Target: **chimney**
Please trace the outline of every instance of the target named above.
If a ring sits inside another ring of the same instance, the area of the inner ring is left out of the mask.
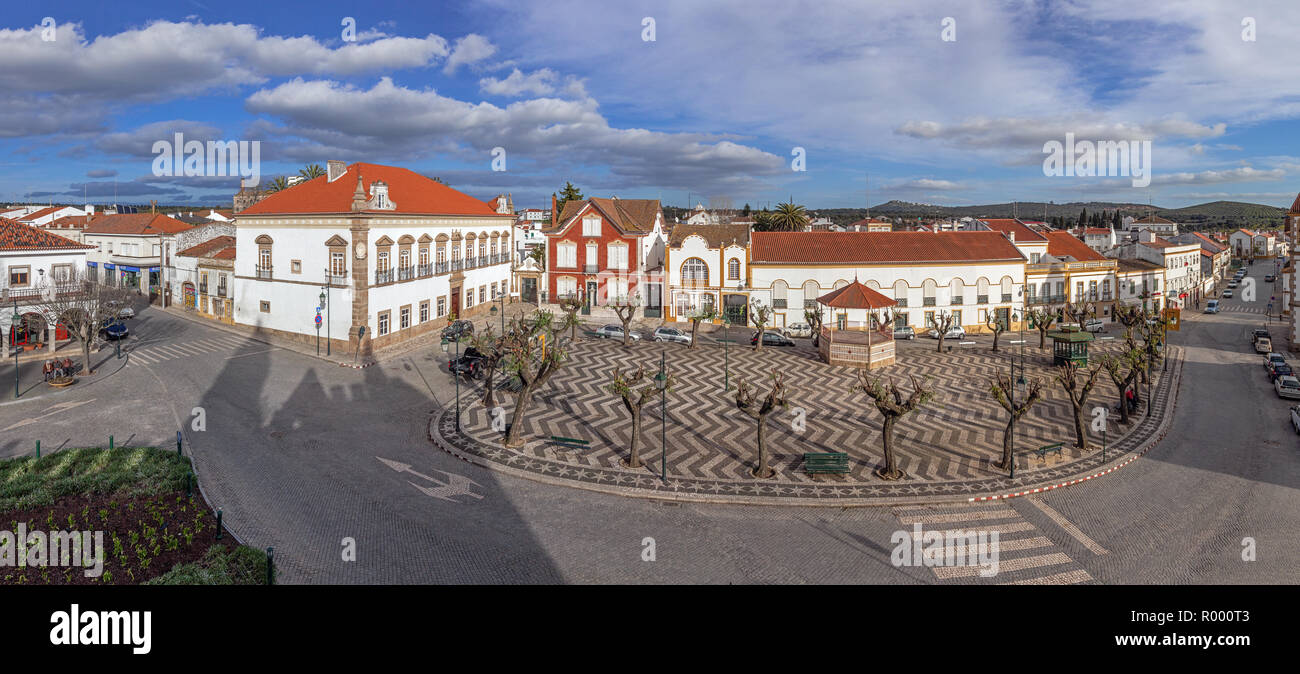
[[[362,177],[359,170],[356,187],[354,191],[351,209],[354,212],[359,212],[365,210],[367,203],[366,193],[363,187]]]
[[[156,208],[157,200],[152,200],[150,201],[151,205],[151,214],[156,214]]]
[[[554,192],[552,195],[552,210],[551,223],[552,229],[555,225],[558,217],[557,208],[557,200]]]
[[[331,183],[345,174],[347,170],[346,165],[343,161],[335,160],[327,160],[327,182]]]

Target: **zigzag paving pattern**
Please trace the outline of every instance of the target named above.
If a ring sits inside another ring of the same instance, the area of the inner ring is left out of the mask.
[[[645,403],[640,454],[646,465],[636,470],[623,467],[633,424],[621,401],[607,389],[614,369],[635,370],[639,365],[657,371],[661,346],[581,339],[573,347],[570,360],[534,398],[523,432],[530,440],[523,448],[507,449],[500,442],[503,434],[492,430],[493,413],[479,404],[480,386],[462,391],[462,433],[456,433],[453,408],[441,410],[430,423],[430,439],[452,453],[548,482],[581,483],[601,491],[671,493],[676,497],[761,503],[829,499],[958,499],[1057,480],[1066,480],[1102,465],[1102,452],[1074,450],[1072,408],[1058,384],[1048,380],[1051,354],[1038,350],[1033,337],[1025,347],[1027,376],[1043,380],[1044,397],[1017,426],[1017,475],[1014,481],[991,464],[999,460],[1006,417],[986,391],[995,372],[1007,372],[1014,346],[992,354],[987,336],[976,345],[938,354],[931,340],[899,343],[899,363],[880,372],[910,390],[909,376],[928,377],[937,399],[895,425],[895,455],[908,480],[883,482],[872,471],[883,464],[879,416],[867,395],[849,392],[854,370],[824,365],[809,348],[730,351],[732,393],[723,393],[722,354],[718,348],[689,349],[669,344],[668,366],[677,383],[668,396],[666,427],[668,482],[660,481],[661,427],[659,400]],[[735,408],[734,387],[741,376],[763,388],[774,369],[787,377],[789,409],[771,414],[767,428],[768,461],[777,474],[768,480],[754,480],[756,422]],[[1182,349],[1172,346],[1168,376],[1157,372],[1153,384],[1153,415],[1139,417],[1126,430],[1112,421],[1108,461],[1153,439],[1170,407],[1171,382],[1176,383]],[[803,452],[843,451],[849,455],[849,472],[844,476],[808,475],[802,468]],[[1103,371],[1086,406],[1115,407],[1119,397]],[[550,435],[589,440],[590,449],[571,450],[547,442]],[[1028,450],[1063,440],[1061,456],[1033,457]],[[1120,339],[1095,343],[1094,355],[1121,348]],[[497,401],[508,421],[513,401],[503,394]],[[1100,446],[1101,434],[1093,434],[1090,441]]]

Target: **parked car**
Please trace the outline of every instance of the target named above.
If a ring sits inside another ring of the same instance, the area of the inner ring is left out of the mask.
[[[1212,314],[1220,312],[1219,300],[1209,300],[1204,311],[1206,313],[1212,313]]]
[[[479,379],[484,375],[482,364],[483,355],[472,346],[464,351],[458,360],[453,356],[448,363],[449,371],[455,374],[463,376],[469,379]]]
[[[1088,332],[1093,333],[1105,332],[1105,322],[1099,319],[1089,319],[1084,322],[1083,329]]]
[[[116,310],[116,317],[120,319],[125,319],[134,318],[136,314],[134,310],[127,302],[115,300],[106,304],[111,309]]]
[[[1290,406],[1290,412],[1291,422],[1296,433],[1300,435],[1300,405]]]
[[[763,331],[763,346],[793,347],[795,344],[792,340],[777,332],[771,331]],[[757,345],[758,334],[755,334],[751,339],[751,345]]]
[[[101,335],[110,340],[118,340],[123,339],[128,336],[129,332],[125,324],[119,319],[110,318],[103,321],[100,331]]]
[[[621,341],[624,337],[623,327],[619,324],[608,324],[595,331],[596,336],[608,339],[617,339]],[[631,341],[639,341],[642,337],[633,330],[630,334]]]
[[[1276,394],[1281,398],[1296,399],[1300,399],[1300,380],[1293,376],[1288,375],[1279,377],[1274,380],[1274,386]]]
[[[691,340],[690,336],[679,329],[668,327],[658,327],[652,334],[652,341],[657,342],[672,342],[686,344],[690,344]]]
[[[1271,338],[1271,334],[1268,329],[1264,328],[1257,328],[1253,330],[1250,340],[1251,339],[1252,343],[1260,337]]]
[[[909,325],[895,325],[893,332],[893,337],[897,340],[901,339],[914,340],[916,335],[913,327]]]
[[[795,337],[808,338],[812,337],[812,328],[809,324],[803,323],[793,323],[786,327],[784,331],[784,335],[791,338]]]
[[[963,339],[967,336],[964,330],[961,326],[954,326],[948,330],[948,332],[944,334],[944,339]],[[935,328],[931,328],[928,333],[929,337],[935,339],[939,339],[939,331]]]
[[[1231,298],[1235,295],[1234,294],[1232,290],[1224,290],[1222,293],[1222,298]]]
[[[474,335],[474,327],[472,321],[461,319],[453,322],[444,329],[441,334],[441,338],[445,340],[457,340]]]
[[[1264,367],[1268,370],[1272,368],[1274,363],[1286,363],[1285,358],[1279,353],[1274,352],[1266,355],[1264,362]]]
[[[1238,288],[1239,284],[1238,280],[1234,279],[1227,284],[1227,288],[1232,289]]]
[[[1274,363],[1269,370],[1269,375],[1271,380],[1275,381],[1279,378],[1285,376],[1294,376],[1295,374],[1289,364],[1283,363]]]
[[[1255,340],[1254,348],[1257,353],[1271,353],[1271,339],[1266,337],[1260,337]]]
[[[1264,281],[1266,282],[1270,282],[1270,283],[1275,281],[1275,277],[1273,274],[1269,274],[1265,276]]]

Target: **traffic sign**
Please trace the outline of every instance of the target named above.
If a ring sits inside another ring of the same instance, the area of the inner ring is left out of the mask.
[[[320,314],[315,315],[315,324],[318,329],[322,324],[322,318]]]

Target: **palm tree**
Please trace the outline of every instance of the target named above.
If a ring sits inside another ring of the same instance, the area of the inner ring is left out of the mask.
[[[325,169],[318,164],[310,164],[299,171],[299,175],[303,177],[306,180],[310,180],[325,175],[326,173]]]
[[[277,176],[268,183],[267,190],[269,192],[277,192],[289,188],[288,179],[284,176]]]
[[[770,217],[771,224],[773,231],[801,231],[808,222],[808,216],[803,206],[790,203],[780,203]]]

